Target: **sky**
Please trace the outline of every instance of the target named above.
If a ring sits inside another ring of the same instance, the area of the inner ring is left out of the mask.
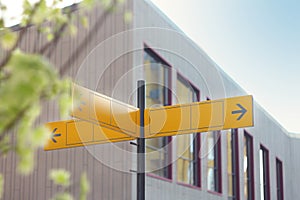
[[[249,93],[253,95],[255,100],[274,118],[287,130],[294,133],[300,133],[300,0],[253,0],[249,1],[231,0],[150,0],[159,8],[194,41],[228,74],[243,88]]]
[[[249,1],[233,0],[150,0],[156,5],[178,26],[193,40],[228,74],[243,88],[249,93],[253,95],[255,100],[289,132],[300,133],[300,0],[253,0]],[[21,4],[22,0],[1,0],[9,6],[9,12],[15,14],[21,12]],[[68,4],[80,1],[78,0],[64,0]],[[33,2],[37,0],[29,0]]]

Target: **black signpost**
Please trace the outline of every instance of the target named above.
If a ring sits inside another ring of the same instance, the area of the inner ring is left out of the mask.
[[[137,84],[138,90],[137,88],[137,92],[138,100],[137,98],[138,107],[140,110],[140,136],[137,140],[137,200],[145,200],[145,145],[144,124],[144,120],[145,100],[145,81],[143,80],[139,80]]]

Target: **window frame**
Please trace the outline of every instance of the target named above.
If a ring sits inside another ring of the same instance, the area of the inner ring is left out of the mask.
[[[253,144],[253,136],[249,134],[245,129],[244,132],[244,138],[248,139],[247,144],[247,160],[248,166],[250,166],[249,170],[247,174],[249,174],[249,177],[247,177],[247,184],[248,196],[248,200],[253,200],[255,199],[254,182],[255,182],[254,177],[254,165]],[[243,157],[244,159],[244,154]],[[248,143],[249,141],[249,145]],[[245,145],[245,143],[243,144]],[[243,147],[245,148],[245,146]],[[245,194],[244,192],[243,194]],[[244,178],[245,180],[245,177]],[[245,181],[244,182],[245,184]]]
[[[214,169],[213,167],[214,173],[214,190],[207,189],[208,191],[209,192],[215,194],[222,194],[223,190],[222,185],[222,163],[221,142],[221,131],[213,131],[208,133],[213,134],[214,140],[215,143],[213,148],[214,154]],[[207,166],[207,172],[205,173],[208,173],[208,168]],[[207,181],[208,183],[208,180]]]
[[[239,176],[240,178],[239,167],[239,144],[238,129],[232,129],[230,130],[231,148],[231,156],[232,170],[230,174],[232,177],[232,190],[233,196],[228,196],[230,199],[235,200],[240,200],[240,181]],[[227,179],[229,175],[228,172],[228,157],[227,159]]]
[[[166,70],[168,74],[167,75],[168,79],[167,81],[168,87],[163,89],[164,90],[163,94],[166,99],[166,100],[163,104],[164,106],[171,105],[172,105],[172,95],[171,91],[172,81],[172,66],[161,56],[152,48],[144,42],[143,47],[143,64],[144,62],[144,57],[145,53],[146,53],[153,58],[153,59],[167,67]],[[172,171],[172,144],[172,136],[169,136],[161,138],[165,141],[163,146],[169,145],[167,147],[167,153],[166,153],[168,157],[166,161],[169,164],[163,168],[167,170],[163,173],[166,175],[162,176],[158,175],[152,172],[147,172],[147,176],[155,178],[166,181],[171,182],[173,178]],[[146,143],[146,147],[147,149],[147,145]]]
[[[202,185],[201,176],[201,160],[199,156],[200,154],[201,135],[202,134],[198,132],[193,134],[195,136],[193,141],[194,151],[195,155],[194,156],[196,161],[192,161],[194,162],[194,168],[193,166],[194,174],[195,174],[194,177],[195,178],[194,183],[196,184],[190,184],[181,182],[176,179],[176,182],[177,184],[193,188],[198,188],[200,189]],[[196,101],[200,101],[200,91],[198,87],[197,87],[193,84],[179,72],[177,72],[177,80],[180,81],[188,86],[192,87],[193,91],[197,92],[196,93]],[[176,173],[178,169],[176,163]]]
[[[269,155],[269,151],[264,145],[260,144],[260,151],[262,151],[263,159],[262,157],[263,164],[262,162],[263,168],[263,180],[264,196],[264,200],[270,200],[270,172]],[[260,157],[260,154],[259,155]],[[261,174],[260,175],[261,177]],[[261,182],[260,183],[261,185]],[[261,186],[260,187],[261,189]]]
[[[276,178],[276,199],[279,200],[284,200],[284,185],[283,168],[283,164],[282,160],[277,157],[276,158],[275,166]],[[278,174],[278,164],[280,164],[280,174]],[[278,195],[278,191],[279,191],[281,190],[280,196]],[[278,187],[278,183],[280,183],[280,188]],[[280,177],[277,176],[280,175]],[[277,179],[279,178],[280,180]]]

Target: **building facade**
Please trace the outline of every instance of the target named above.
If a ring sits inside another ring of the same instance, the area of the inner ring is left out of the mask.
[[[64,76],[70,76],[77,83],[85,87],[123,102],[136,106],[136,90],[137,80],[146,80],[146,107],[157,107],[175,104],[187,103],[246,95],[245,91],[238,85],[192,41],[150,2],[143,0],[137,1],[129,0],[115,12],[108,14],[95,30],[85,29],[77,22],[79,31],[76,37],[62,37],[50,59],[58,68],[68,66],[64,72]],[[300,143],[299,136],[286,132],[265,110],[255,103],[254,108],[254,127],[174,136],[146,140],[146,171],[146,199],[166,200],[183,199],[191,200],[196,199],[217,200],[226,199],[239,200],[298,199],[298,188],[300,184],[300,174],[297,170],[300,166]],[[5,176],[4,199],[50,199],[60,189],[47,179],[50,168],[64,168],[70,171],[74,181],[78,180],[82,171],[86,171],[91,185],[90,199],[114,200],[119,199],[131,200],[136,198],[136,147],[128,142],[123,142],[49,151],[39,150],[36,156],[36,165],[33,173],[25,177],[17,174],[15,170],[17,162],[16,156],[11,154],[1,159],[0,170]],[[35,35],[34,27],[29,27],[20,48],[28,52],[32,51],[34,47],[33,40],[41,46],[46,40]],[[38,122],[43,123],[60,120],[58,108],[54,101],[44,106],[44,111]],[[104,11],[99,4],[88,15],[91,27],[102,19]],[[130,22],[124,22],[124,15],[129,10],[133,16]],[[88,42],[80,52],[76,52],[76,48],[88,37]],[[71,193],[77,198],[79,190],[72,186]],[[77,13],[79,8],[74,6],[74,12]]]

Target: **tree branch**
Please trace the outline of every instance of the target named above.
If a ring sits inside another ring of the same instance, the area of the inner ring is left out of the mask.
[[[7,54],[3,60],[1,61],[0,66],[0,70],[2,70],[8,62],[10,59],[14,50],[21,44],[23,38],[28,27],[26,27],[31,24],[32,19],[41,3],[41,0],[34,5],[34,6],[32,11],[29,16],[28,21],[27,26],[24,27],[22,27],[19,33],[17,40],[14,45],[10,50],[8,50]]]
[[[69,22],[70,21],[65,21],[67,22],[64,22],[56,32],[55,32],[53,40],[52,40],[47,43],[42,47],[40,49],[38,52],[39,53],[45,55],[46,51],[51,47],[55,46],[57,44],[66,28]],[[70,20],[71,16],[70,12],[69,14],[68,12],[68,20]],[[48,58],[50,56],[49,54]],[[49,52],[51,52],[50,50]]]
[[[0,140],[1,142],[8,133],[10,129],[16,125],[19,121],[20,120],[23,118],[26,113],[26,112],[30,107],[30,105],[27,106],[18,113],[14,119],[10,121],[10,123],[6,125],[2,131],[2,134],[0,136]]]
[[[75,58],[81,53],[82,49],[86,48],[86,46],[90,43],[92,36],[93,38],[96,33],[96,30],[100,27],[102,26],[105,21],[105,19],[109,13],[113,10],[114,6],[114,4],[111,4],[110,7],[105,10],[103,14],[96,19],[96,22],[80,44],[79,44],[74,52],[69,56],[67,60],[61,67],[59,71],[60,74],[63,75],[65,74],[67,69],[74,64]]]

